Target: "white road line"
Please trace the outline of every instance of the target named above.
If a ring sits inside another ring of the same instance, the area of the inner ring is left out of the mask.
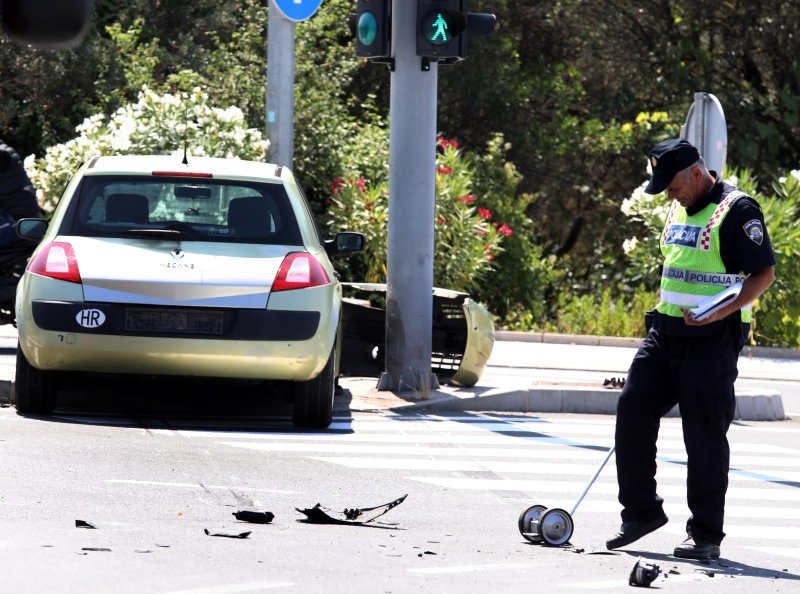
[[[730,519],[724,523],[724,530],[726,537],[723,546],[728,543],[730,539],[742,540],[787,541],[798,541],[800,538],[800,526],[765,526],[757,524],[753,525],[744,525],[732,524]],[[669,523],[658,530],[666,533],[684,537],[686,533],[685,525],[680,522],[675,523]]]
[[[275,493],[286,494],[293,494],[298,492],[296,491],[271,489],[237,486],[213,485],[201,485],[197,483],[182,483],[170,482],[148,481],[120,479],[105,479],[100,482],[145,486],[151,486],[175,488],[186,488],[202,490],[209,489],[209,490],[240,491],[251,491]]]
[[[406,479],[451,489],[464,490],[519,491],[534,493],[580,493],[586,485],[585,481],[581,482],[519,479],[490,479],[480,478],[407,476]],[[798,493],[796,489],[777,485],[767,488],[759,488],[731,487],[727,493],[727,501],[738,500],[786,501],[797,503]],[[659,485],[659,495],[686,498],[686,488],[682,485]],[[617,483],[599,482],[592,486],[592,493],[617,496]]]
[[[236,584],[228,584],[219,586],[203,587],[190,589],[165,591],[160,594],[234,594],[240,592],[249,592],[286,587],[296,585],[292,582],[272,582],[256,582]]]
[[[764,553],[770,556],[782,556],[796,559],[800,559],[800,548],[780,547],[770,547],[748,546],[746,548]]]
[[[800,509],[774,506],[742,505],[728,503],[725,507],[725,515],[728,521],[739,521],[743,518],[762,520],[800,520]],[[608,499],[601,501],[593,499],[593,490],[587,496],[576,511],[576,515],[582,515],[587,513],[598,514],[612,513],[618,515],[622,508],[615,499]],[[682,499],[675,497],[667,499],[664,504],[664,510],[673,523],[684,524],[680,518],[687,518],[690,514],[684,495]],[[560,507],[570,512],[577,497],[577,493],[567,501],[544,500],[530,501],[530,505],[541,504],[550,507]],[[771,530],[766,526],[762,526],[765,531]]]
[[[367,469],[470,472],[489,471],[499,473],[522,473],[552,476],[565,475],[592,476],[599,464],[591,465],[564,463],[520,462],[489,460],[484,461],[441,459],[427,460],[415,458],[381,458],[321,456],[311,456],[312,459],[354,468]],[[773,472],[769,474],[733,470],[728,477],[733,481],[746,481],[795,482],[800,481],[800,473],[787,471]],[[663,461],[658,465],[657,478],[686,480],[686,468]]]
[[[248,432],[194,431],[181,430],[176,433],[181,435],[221,439],[242,439],[268,441],[313,442],[358,442],[375,443],[432,444],[441,443],[453,445],[469,444],[486,446],[497,445],[520,447],[569,446],[580,448],[597,448],[607,451],[613,440],[590,441],[553,436],[524,435],[526,434],[508,435],[493,433],[474,435],[455,434],[451,435],[438,433],[434,434],[410,435],[397,432],[383,434],[367,433],[314,433]],[[735,454],[740,453],[747,454],[775,454],[800,455],[800,450],[786,447],[766,444],[741,444],[731,443],[731,451]],[[658,451],[686,451],[682,440],[658,440]],[[173,430],[150,430],[155,434],[174,435]]]
[[[520,562],[516,563],[504,563],[482,564],[451,566],[407,569],[408,573],[423,575],[445,575],[452,574],[485,572],[487,571],[536,569],[547,564],[543,562]]]
[[[490,458],[534,459],[538,458],[551,459],[559,450],[529,447],[521,448],[489,447],[450,447],[415,445],[390,445],[323,443],[273,442],[231,442],[221,441],[216,444],[268,452],[282,452],[346,454],[393,455],[416,456]],[[800,458],[793,457],[733,456],[731,462],[732,469],[755,472],[763,467],[776,467],[800,470]],[[600,463],[604,453],[577,448],[569,453],[569,461],[581,460]],[[667,458],[659,456],[659,460],[670,461],[676,460],[675,456]],[[685,455],[676,459],[685,461]]]

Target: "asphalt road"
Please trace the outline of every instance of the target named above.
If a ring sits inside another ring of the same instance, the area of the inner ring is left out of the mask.
[[[519,535],[518,515],[533,503],[570,508],[603,457],[613,435],[613,419],[605,416],[480,414],[400,416],[384,412],[343,416],[327,431],[308,433],[293,430],[287,417],[242,418],[220,412],[220,402],[210,402],[188,414],[129,415],[78,411],[45,419],[17,415],[11,407],[0,408],[0,592],[93,592],[206,594],[236,592],[575,592],[628,590],[628,577],[639,556],[663,570],[654,586],[670,592],[796,592],[800,586],[800,514],[796,506],[800,478],[800,423],[737,423],[730,432],[734,459],[723,558],[707,565],[673,558],[670,551],[683,539],[685,462],[678,419],[665,419],[660,442],[659,480],[671,523],[623,551],[609,554],[602,544],[619,526],[613,461],[606,468],[574,516],[575,528],[570,547],[554,548],[530,544]],[[311,508],[317,503],[336,511],[384,504],[406,494],[408,499],[373,523],[362,526],[308,524],[297,508]],[[232,512],[245,509],[275,513],[271,525],[236,522]],[[244,539],[208,536],[212,534],[251,533]],[[90,522],[96,529],[75,527],[76,520]]]

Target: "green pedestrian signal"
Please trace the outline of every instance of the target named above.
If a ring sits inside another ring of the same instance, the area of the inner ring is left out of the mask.
[[[429,13],[421,20],[420,24],[421,32],[425,40],[432,45],[441,46],[447,46],[463,29],[463,25],[459,24],[463,21],[463,17],[458,13],[447,11],[434,11]]]

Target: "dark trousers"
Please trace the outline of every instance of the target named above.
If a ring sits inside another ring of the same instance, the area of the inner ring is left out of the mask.
[[[657,495],[656,470],[656,445],[661,419],[676,403],[680,407],[684,439],[688,460],[687,498],[691,516],[687,523],[687,532],[698,541],[720,544],[725,535],[723,531],[725,495],[727,490],[730,453],[726,434],[735,413],[735,399],[733,385],[738,373],[737,362],[742,343],[740,323],[726,320],[717,334],[700,337],[682,337],[668,336],[651,329],[634,358],[618,403],[615,440],[618,483],[622,522],[648,520],[663,515],[663,499]]]

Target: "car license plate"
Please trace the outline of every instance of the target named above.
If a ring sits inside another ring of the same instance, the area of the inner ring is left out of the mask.
[[[220,335],[223,331],[223,313],[219,311],[191,310],[171,310],[140,308],[127,308],[125,312],[125,330],[133,332],[156,332],[190,334],[199,334]]]

